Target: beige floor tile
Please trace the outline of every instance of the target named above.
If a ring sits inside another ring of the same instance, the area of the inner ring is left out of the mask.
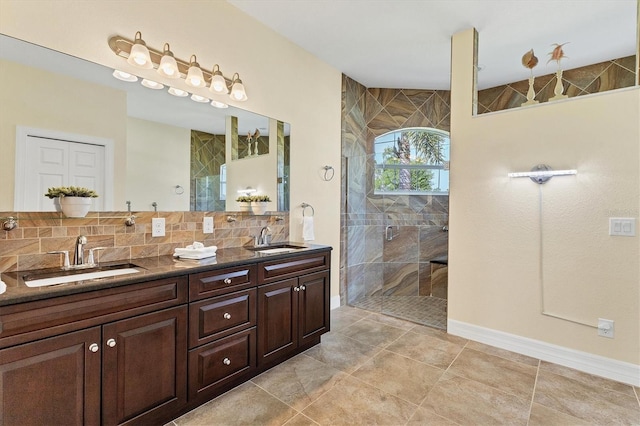
[[[635,396],[630,396],[595,385],[590,384],[570,378],[555,374],[541,368],[538,376],[534,402],[578,418],[597,424],[607,424],[636,425],[640,424],[640,407]]]
[[[385,347],[397,339],[406,332],[405,330],[374,321],[365,318],[339,332],[360,342],[372,346]]]
[[[361,365],[380,351],[380,349],[360,342],[338,333],[331,332],[322,336],[320,344],[313,347],[303,353],[332,367],[345,372],[350,373],[356,370]]]
[[[416,325],[410,330],[415,333],[426,335],[446,341],[457,345],[462,346],[466,345],[469,341],[467,339],[447,333],[446,331],[422,325]]]
[[[523,399],[478,382],[450,374],[446,372],[429,393],[421,406],[445,418],[461,425],[526,425],[531,401]]]
[[[332,310],[330,314],[331,326],[331,331],[338,331],[343,329],[355,323],[363,318],[363,316],[356,313],[354,308],[346,309],[339,308],[339,309]]]
[[[603,378],[562,366],[543,361],[541,361],[540,369],[544,371],[547,371],[588,384],[601,387],[631,396],[635,396],[633,386],[608,379]]]
[[[550,426],[554,425],[563,426],[588,426],[590,423],[539,404],[534,403],[532,406],[528,426]]]
[[[500,357],[469,349],[465,347],[449,368],[448,372],[459,376],[468,378],[514,395],[526,400],[530,400],[533,393],[537,372],[537,368],[532,366],[523,364],[505,359]]]
[[[390,316],[377,313],[372,313],[366,318],[369,320],[379,322],[383,324],[388,325],[405,330],[409,330],[415,327],[416,324],[411,322],[396,318]]]
[[[457,424],[445,418],[438,415],[432,411],[429,410],[422,407],[419,407],[414,414],[409,420],[406,426],[422,426],[426,425],[433,426],[456,426]]]
[[[300,413],[285,423],[284,426],[315,426],[319,424],[315,422],[304,415]]]
[[[443,339],[426,334],[416,334],[412,330],[395,341],[385,349],[441,369],[447,369],[449,366],[463,349],[463,345],[455,344]]]
[[[418,407],[364,383],[350,376],[348,379],[341,381],[340,385],[333,388],[327,392],[303,411],[303,414],[320,424],[336,426],[341,425],[402,425],[406,423]]]
[[[252,379],[254,383],[290,406],[300,411],[342,380],[348,375],[303,353],[271,369]]]
[[[173,421],[179,426],[198,425],[223,425],[227,426],[244,425],[281,425],[296,415],[298,412],[251,382],[247,382]]]
[[[438,369],[388,351],[382,351],[373,358],[365,363],[351,375],[381,390],[415,404],[419,405],[432,387],[443,374],[445,370]]]
[[[540,361],[538,359],[506,350],[477,342],[473,341],[469,341],[465,348],[472,349],[492,355],[494,355],[502,358],[537,367]]]

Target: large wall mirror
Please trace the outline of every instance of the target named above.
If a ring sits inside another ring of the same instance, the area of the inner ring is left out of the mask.
[[[282,121],[233,107],[216,108],[207,103],[198,103],[187,97],[172,96],[166,90],[155,90],[114,78],[112,69],[0,34],[0,147],[4,154],[0,156],[0,176],[4,185],[0,195],[0,211],[44,211],[53,209],[48,205],[35,209],[15,187],[21,188],[20,177],[36,160],[31,148],[25,152],[17,139],[32,132],[38,139],[51,133],[50,139],[90,145],[106,139],[107,169],[103,191],[94,210],[126,210],[130,204],[132,211],[184,211],[188,210],[225,211],[239,210],[235,200],[239,191],[250,187],[271,198],[270,211],[289,211],[289,166],[290,126]],[[120,180],[123,194],[114,196],[112,185]],[[58,186],[58,182],[54,179],[47,182],[52,186]],[[48,200],[37,191],[38,200]]]

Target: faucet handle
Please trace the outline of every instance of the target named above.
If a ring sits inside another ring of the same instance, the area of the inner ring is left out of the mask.
[[[49,254],[64,254],[64,264],[63,268],[69,268],[70,266],[69,256],[69,252],[65,250],[63,251],[50,251],[46,253]]]
[[[89,265],[95,265],[96,263],[94,259],[94,251],[98,251],[103,250],[109,248],[107,247],[98,247],[90,249],[89,248],[89,253],[88,257],[87,262]]]

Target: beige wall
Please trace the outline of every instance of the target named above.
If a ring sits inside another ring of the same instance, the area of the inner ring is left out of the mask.
[[[0,60],[0,148],[3,152],[0,156],[0,181],[11,184],[3,186],[0,196],[0,210],[13,210],[14,195],[16,125],[110,139],[114,141],[114,155],[115,169],[120,171],[124,167],[126,127],[126,96],[124,92],[8,61]],[[116,185],[113,190],[118,194],[123,194],[123,185]],[[122,195],[113,198],[122,200]],[[107,175],[114,174],[112,169]],[[79,104],[78,100],[86,101]]]
[[[472,116],[473,80],[473,29],[454,35],[452,50],[451,180],[449,254],[449,319],[541,341],[638,365],[640,361],[640,250],[638,237],[613,237],[608,235],[608,217],[617,216],[638,217],[640,204],[640,90],[636,88],[479,116]],[[578,176],[554,178],[542,187],[526,179],[509,179],[507,172],[528,170],[538,163],[545,163],[556,169],[576,168]],[[542,194],[543,225],[542,229],[545,307],[548,312],[591,325],[582,325],[541,314],[539,190]],[[599,338],[595,327],[599,317],[615,320],[615,339]]]
[[[166,125],[145,120],[128,117],[127,123],[126,180],[125,195],[127,200],[131,201],[131,209],[136,210],[154,210],[152,203],[156,201],[158,210],[165,211],[188,211],[190,200],[190,153],[191,133],[189,129]],[[180,195],[176,191],[177,184],[185,191]],[[126,209],[125,204],[116,206],[120,209]]]
[[[108,47],[107,38],[116,33],[132,39],[136,31],[140,31],[148,45],[160,49],[167,41],[178,58],[186,59],[195,52],[200,65],[209,69],[217,62],[225,74],[239,73],[248,92],[249,101],[234,105],[291,123],[291,240],[301,240],[301,202],[308,202],[315,207],[316,243],[333,245],[332,295],[338,295],[338,268],[340,181],[337,177],[328,183],[322,180],[322,166],[327,165],[340,168],[340,115],[341,73],[223,1],[173,0],[153,3],[153,8],[148,1],[105,1],[35,0],[26,2],[19,0],[2,0],[0,14],[0,32],[108,66],[128,69],[124,60],[115,56]],[[148,71],[139,75],[157,77],[157,73]],[[3,139],[0,143],[4,147],[8,142]],[[205,88],[200,94],[208,94]]]

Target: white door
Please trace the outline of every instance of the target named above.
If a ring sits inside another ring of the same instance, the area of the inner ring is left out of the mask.
[[[92,199],[91,211],[98,211],[105,210],[105,194],[110,188],[106,181],[106,145],[67,139],[53,138],[28,133],[23,135],[21,151],[17,157],[16,170],[15,204],[18,211],[55,211],[54,201],[44,196],[50,186],[80,186],[92,189],[98,193],[100,197]],[[19,167],[18,162],[22,163]]]

